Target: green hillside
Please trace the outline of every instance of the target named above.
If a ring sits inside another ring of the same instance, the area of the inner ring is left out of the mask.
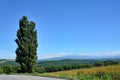
[[[70,59],[66,59],[64,60],[56,60],[48,61],[44,61],[38,62],[38,65],[45,66],[45,67],[50,66],[57,66],[68,65],[81,64],[94,64],[96,62],[102,62],[98,60],[74,60]]]
[[[7,66],[8,65],[19,66],[19,64],[14,61],[16,60],[12,59],[1,59],[0,62],[0,66]]]
[[[92,65],[96,63],[104,63],[102,62],[107,61],[112,62],[110,61],[116,62],[120,62],[120,59],[110,60],[91,60],[93,59],[89,60],[74,60],[70,59],[67,59],[63,60],[59,60],[45,61],[39,61],[38,60],[37,65],[45,67],[52,66],[57,66],[70,65],[80,64],[81,65],[88,65],[88,64]],[[0,62],[0,66],[4,66],[9,65],[18,66],[20,65],[16,62],[15,61],[14,59],[1,59]]]

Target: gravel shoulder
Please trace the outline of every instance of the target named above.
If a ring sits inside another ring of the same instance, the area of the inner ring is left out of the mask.
[[[37,76],[25,75],[0,75],[0,80],[67,80],[65,79],[54,78],[46,77],[41,77]]]

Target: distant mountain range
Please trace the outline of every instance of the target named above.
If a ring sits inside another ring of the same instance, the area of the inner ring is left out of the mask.
[[[120,55],[112,56],[113,55],[105,56],[99,56],[93,55],[95,56],[89,55],[66,55],[68,56],[58,57],[51,58],[41,59],[44,60],[57,60],[70,59],[76,59],[80,60],[87,59],[120,59]]]

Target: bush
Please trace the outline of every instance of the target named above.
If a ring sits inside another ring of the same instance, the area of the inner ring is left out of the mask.
[[[3,72],[3,68],[0,68],[0,74],[4,73]]]
[[[38,66],[36,67],[35,68],[35,72],[40,73],[44,73],[45,71],[44,67]]]
[[[8,65],[3,68],[4,69],[4,73],[9,74],[13,73],[17,73],[17,72],[16,68],[18,67],[13,67],[12,65]]]

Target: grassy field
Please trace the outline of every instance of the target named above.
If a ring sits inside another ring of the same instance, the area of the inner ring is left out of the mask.
[[[120,64],[118,65],[110,66],[96,67],[81,69],[71,70],[65,71],[55,72],[49,73],[45,73],[41,75],[46,76],[60,77],[65,78],[70,78],[75,79],[73,78],[80,80],[100,80],[98,79],[103,80],[120,80]]]

